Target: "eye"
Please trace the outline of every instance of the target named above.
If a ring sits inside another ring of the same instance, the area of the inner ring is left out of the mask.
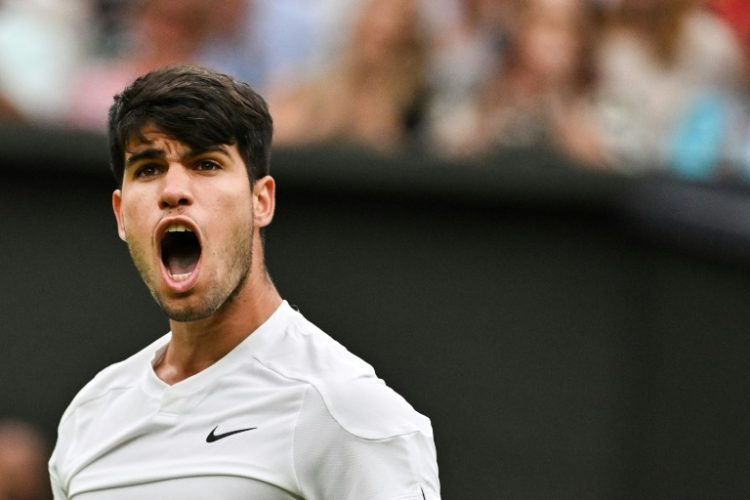
[[[215,160],[204,159],[197,162],[194,168],[199,171],[214,171],[219,170],[223,167]]]
[[[139,178],[150,177],[156,175],[161,171],[160,166],[154,163],[149,163],[141,166],[136,169],[134,173],[134,177]]]

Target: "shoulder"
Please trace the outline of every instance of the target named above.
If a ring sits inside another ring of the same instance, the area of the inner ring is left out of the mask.
[[[157,350],[167,342],[169,335],[167,334],[140,351],[121,361],[108,366],[99,372],[85,385],[78,392],[65,411],[61,419],[61,425],[79,408],[89,403],[113,392],[131,387],[143,376],[143,367],[149,363]]]
[[[419,431],[431,433],[430,420],[419,413],[400,395],[379,378],[372,367],[297,312],[292,312],[287,328],[278,338],[272,352],[268,352],[259,361],[267,368],[286,378],[309,384],[308,397],[319,398],[326,412],[347,432],[365,439],[383,439]]]
[[[382,440],[419,432],[432,438],[432,430],[430,420],[416,411],[401,395],[386,385],[383,380],[374,376],[355,379],[347,383],[340,383],[335,381],[314,385],[315,391],[311,397],[319,397],[323,404],[327,413],[338,423],[342,430],[359,438],[371,440]]]

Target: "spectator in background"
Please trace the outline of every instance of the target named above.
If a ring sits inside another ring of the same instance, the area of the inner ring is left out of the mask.
[[[100,23],[109,31],[99,34],[100,56],[84,67],[76,81],[67,117],[69,125],[104,131],[107,107],[113,96],[138,75],[162,66],[183,63],[197,64],[237,76],[265,92],[280,81],[299,84],[311,70],[310,63],[322,61],[322,41],[323,31],[335,25],[335,17],[342,17],[348,8],[334,9],[345,0],[136,0],[132,2],[114,2],[110,0],[97,0]]]
[[[686,112],[682,114],[668,144],[667,162],[670,172],[680,177],[694,180],[709,181],[750,182],[750,4],[745,0],[717,0],[710,3],[733,31],[744,58],[743,76],[734,87],[710,88],[698,93],[689,103]]]
[[[314,69],[314,65],[321,63],[321,56],[323,32],[329,27],[333,15],[342,16],[350,6],[339,5],[347,0],[224,0],[216,2],[211,14],[210,32],[199,51],[199,62],[203,65],[230,74],[251,84],[265,92],[279,84],[294,85],[305,79]],[[348,0],[347,4],[356,5],[356,1]],[[339,9],[332,9],[331,5],[339,6]]]
[[[139,75],[162,66],[179,63],[197,63],[200,49],[211,26],[215,0],[137,0],[125,6],[127,41],[119,56],[111,60],[96,61],[81,69],[70,96],[70,107],[66,115],[68,124],[78,127],[105,131],[107,111],[114,95],[123,89],[125,85]]]
[[[614,166],[624,171],[634,172],[663,167],[668,143],[677,121],[696,94],[707,88],[726,88],[733,85],[740,73],[741,59],[735,42],[726,26],[703,7],[699,0],[621,0],[611,10],[597,57],[599,78],[591,110],[591,118],[600,134],[605,149]]]
[[[351,40],[337,65],[319,79],[292,92],[271,97],[271,106],[275,124],[275,141],[280,145],[342,141],[383,151],[393,151],[408,144],[417,126],[426,89],[426,41],[416,0],[368,0],[355,25]]]
[[[432,41],[430,52],[430,100],[427,119],[430,130],[429,135],[434,138],[440,151],[451,151],[455,144],[466,142],[472,136],[473,97],[478,94],[491,78],[502,69],[511,22],[511,0],[443,0],[439,10],[443,15],[434,20],[431,27]]]
[[[223,72],[231,74],[244,81],[250,82],[258,89],[265,83],[270,62],[262,50],[263,45],[259,41],[261,33],[260,24],[256,21],[262,14],[263,5],[257,0],[226,0],[216,2],[211,12],[208,28],[210,33],[199,48],[197,56],[201,63]],[[296,26],[298,30],[302,27]]]
[[[87,0],[2,0],[0,4],[0,101],[0,117],[19,118],[40,122],[58,122],[65,109],[68,92],[68,85],[79,66],[89,46],[88,28],[93,21]]]
[[[18,121],[22,119],[22,117],[13,104],[7,98],[0,94],[0,122],[5,121]]]
[[[43,438],[35,428],[25,422],[13,420],[1,420],[0,425],[0,500],[47,500],[52,498],[47,469],[47,462],[51,451]]]
[[[479,92],[457,108],[454,115],[446,113],[438,121],[430,124],[430,136],[436,148],[450,155],[484,155],[497,148],[526,148],[538,146],[552,146],[569,155],[593,161],[599,161],[597,144],[582,117],[581,104],[593,79],[593,68],[589,66],[593,28],[588,5],[580,0],[530,0],[514,2],[503,65],[496,65],[495,74]],[[454,120],[463,124],[464,134],[457,132],[454,127],[445,127],[446,120],[449,126]]]
[[[732,29],[741,48],[747,58],[750,58],[750,3],[746,0],[706,0],[714,12]]]

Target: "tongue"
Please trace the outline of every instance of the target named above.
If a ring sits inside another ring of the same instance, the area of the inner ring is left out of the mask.
[[[171,274],[173,275],[189,274],[194,270],[197,264],[197,260],[195,255],[170,255],[167,260],[167,266]]]

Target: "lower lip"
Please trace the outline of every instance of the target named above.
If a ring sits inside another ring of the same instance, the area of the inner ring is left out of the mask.
[[[176,294],[183,294],[189,292],[197,283],[202,260],[199,258],[194,269],[186,279],[177,280],[172,277],[164,264],[160,261],[160,266],[163,278],[170,291]]]

